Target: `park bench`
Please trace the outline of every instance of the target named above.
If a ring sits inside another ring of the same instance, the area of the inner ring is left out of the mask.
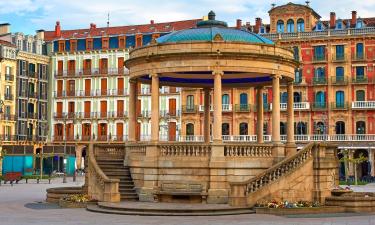
[[[43,175],[41,178],[40,175],[25,175],[27,176],[23,176],[23,180],[24,178],[27,184],[28,182],[28,180],[36,180],[39,185],[40,180],[48,180],[50,185],[51,181],[52,178],[54,178],[50,175]]]
[[[181,183],[169,182],[167,183],[162,183],[160,187],[156,192],[154,196],[155,201],[159,201],[159,196],[163,195],[178,196],[200,196],[202,200],[202,203],[206,203],[207,195],[208,195],[202,184],[192,183]]]
[[[3,178],[4,180],[4,184],[5,184],[9,181],[12,186],[13,186],[13,182],[14,182],[18,183],[22,178],[22,173],[20,172],[7,172]]]

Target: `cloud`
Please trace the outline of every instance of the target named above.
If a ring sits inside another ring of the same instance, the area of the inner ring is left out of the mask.
[[[0,5],[8,5],[0,8],[0,16],[6,15],[15,21],[8,21],[15,25],[19,19],[30,22],[27,27],[32,27],[32,30],[39,29],[43,29],[50,30],[54,29],[55,21],[60,20],[63,29],[73,29],[89,27],[89,23],[95,23],[99,26],[105,26],[107,21],[107,13],[110,13],[110,22],[111,26],[138,24],[147,23],[152,19],[156,22],[160,22],[200,18],[205,15],[211,10],[215,11],[218,19],[227,21],[230,25],[234,25],[237,18],[241,18],[244,22],[249,21],[254,24],[254,17],[261,17],[265,23],[269,23],[268,11],[271,7],[271,3],[275,2],[278,5],[286,4],[289,0],[275,1],[277,0],[262,0],[260,1],[248,0],[146,0],[65,0],[0,0]],[[321,0],[316,0],[309,4],[325,19],[329,18],[329,11],[335,11],[338,18],[349,18],[351,10],[357,10],[360,17],[369,17],[374,16],[375,6],[375,0],[367,0],[363,1],[353,0],[330,0],[329,2]],[[295,3],[305,4],[303,0],[296,0]]]

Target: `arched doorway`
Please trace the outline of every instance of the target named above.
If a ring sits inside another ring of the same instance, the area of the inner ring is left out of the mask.
[[[356,124],[356,134],[366,134],[366,125],[364,121],[357,121]]]
[[[345,122],[341,121],[337,121],[336,124],[335,128],[336,132],[337,135],[341,135],[345,134]]]
[[[299,122],[296,124],[295,122],[295,134],[298,135],[306,135],[307,133],[307,123],[303,122]]]

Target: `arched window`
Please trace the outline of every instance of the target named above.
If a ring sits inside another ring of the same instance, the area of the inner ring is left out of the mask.
[[[306,135],[307,133],[307,123],[302,122],[298,122],[297,125],[295,122],[295,134],[298,135]]]
[[[230,135],[230,127],[229,123],[222,123],[222,135]]]
[[[194,124],[190,123],[186,124],[186,134],[187,136],[191,136],[194,135]]]
[[[286,122],[280,122],[280,135],[286,135],[287,134],[286,127]]]
[[[356,134],[366,134],[366,125],[364,121],[357,121],[356,124]]]
[[[284,33],[284,21],[280,20],[277,22],[277,33]]]
[[[304,20],[301,18],[297,20],[297,32],[304,32]]]
[[[294,32],[294,20],[290,19],[287,21],[287,32],[289,33]]]
[[[325,134],[326,128],[325,124],[322,122],[318,122],[317,124],[316,122],[314,129],[315,127],[314,132],[316,134],[321,134],[319,135],[324,134]]]
[[[293,93],[294,99],[294,101],[295,103],[300,102],[302,101],[301,97],[301,93],[299,92],[295,92]]]
[[[341,121],[337,121],[336,124],[335,128],[336,132],[336,134],[340,135],[341,134],[345,134],[345,122]]]
[[[325,108],[326,105],[325,94],[323,91],[319,91],[316,93],[315,100],[316,107],[321,108]]]
[[[344,108],[345,104],[345,99],[344,92],[342,91],[336,91],[336,108]]]
[[[319,68],[315,68],[315,78],[318,80],[325,79],[325,68],[323,67],[317,67]]]
[[[248,135],[248,124],[246,123],[240,123],[239,127],[239,131],[240,135]]]
[[[365,91],[363,90],[357,90],[356,93],[356,101],[365,101]]]
[[[288,95],[287,97],[287,92],[283,92],[280,96],[280,103],[287,103]]]
[[[223,96],[222,94],[222,104],[225,105],[229,105],[230,104],[229,101],[229,95],[228,94],[224,94]]]
[[[194,96],[192,95],[188,95],[187,98],[187,103],[186,101],[187,109],[188,110],[194,110]]]
[[[336,67],[336,82],[343,82],[344,80],[344,67]]]
[[[364,57],[364,47],[363,43],[357,43],[356,46],[356,58],[359,59],[363,59]]]

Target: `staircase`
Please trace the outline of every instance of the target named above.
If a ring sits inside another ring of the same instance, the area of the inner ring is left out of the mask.
[[[123,163],[123,159],[103,158],[97,158],[96,160],[98,165],[107,177],[111,179],[118,179],[120,180],[119,185],[119,190],[121,197],[121,201],[138,201],[138,196],[135,190],[134,183],[131,176],[129,167],[124,166]]]

